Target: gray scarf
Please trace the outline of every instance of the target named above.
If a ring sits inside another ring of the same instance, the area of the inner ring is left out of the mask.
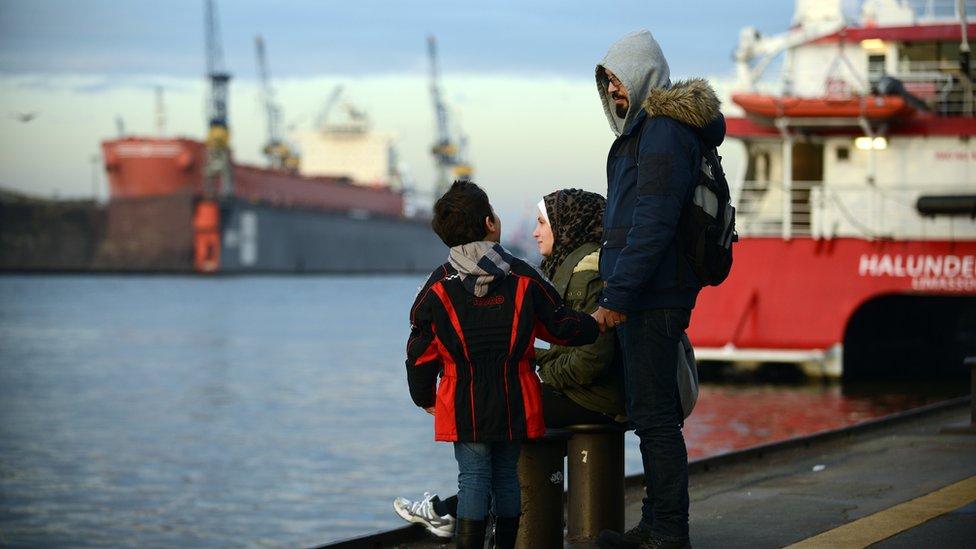
[[[478,241],[450,248],[449,262],[458,272],[464,287],[477,297],[484,297],[494,282],[502,279],[508,275],[511,269],[512,255],[498,243],[486,241]]]

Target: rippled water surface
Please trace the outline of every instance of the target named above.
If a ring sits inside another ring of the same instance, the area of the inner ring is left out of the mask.
[[[389,505],[395,495],[417,496],[425,490],[454,493],[456,472],[450,445],[432,442],[431,417],[414,407],[407,393],[403,363],[407,311],[421,277],[263,277],[215,278],[70,276],[0,277],[0,545],[140,546],[307,546],[399,525]],[[857,394],[836,385],[777,386],[738,384],[706,386],[685,430],[691,458],[839,426],[937,399],[936,394],[910,395],[896,387]],[[628,441],[627,471],[636,473],[641,465],[634,440]]]

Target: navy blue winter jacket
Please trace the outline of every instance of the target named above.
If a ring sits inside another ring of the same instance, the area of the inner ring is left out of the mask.
[[[600,270],[605,286],[600,303],[605,308],[622,312],[662,308],[693,308],[701,285],[679,247],[675,233],[683,209],[689,202],[701,169],[703,147],[717,147],[724,139],[725,125],[714,90],[703,80],[695,79],[651,90],[640,112],[613,143],[607,161],[608,187]]]

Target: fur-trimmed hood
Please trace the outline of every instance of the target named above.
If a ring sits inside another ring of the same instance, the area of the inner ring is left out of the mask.
[[[718,146],[724,140],[725,123],[720,111],[720,101],[713,89],[704,78],[693,78],[676,82],[668,88],[652,88],[643,102],[642,106],[648,117],[665,116],[692,127],[709,145]]]

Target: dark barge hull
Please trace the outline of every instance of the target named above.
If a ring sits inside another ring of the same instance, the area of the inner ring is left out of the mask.
[[[227,273],[272,272],[292,273],[313,272],[381,273],[429,271],[446,260],[448,248],[435,236],[427,221],[376,216],[353,212],[330,212],[284,208],[232,199],[220,202],[221,234],[221,251],[218,271]]]
[[[5,194],[0,197],[0,270],[27,272],[119,272],[192,273],[201,271],[194,257],[197,232],[193,218],[201,200],[190,194],[117,199],[104,206],[90,202],[40,200]],[[448,252],[424,220],[383,216],[352,212],[333,212],[252,202],[229,197],[219,202],[219,259],[214,273],[376,273],[423,272],[444,262]]]

